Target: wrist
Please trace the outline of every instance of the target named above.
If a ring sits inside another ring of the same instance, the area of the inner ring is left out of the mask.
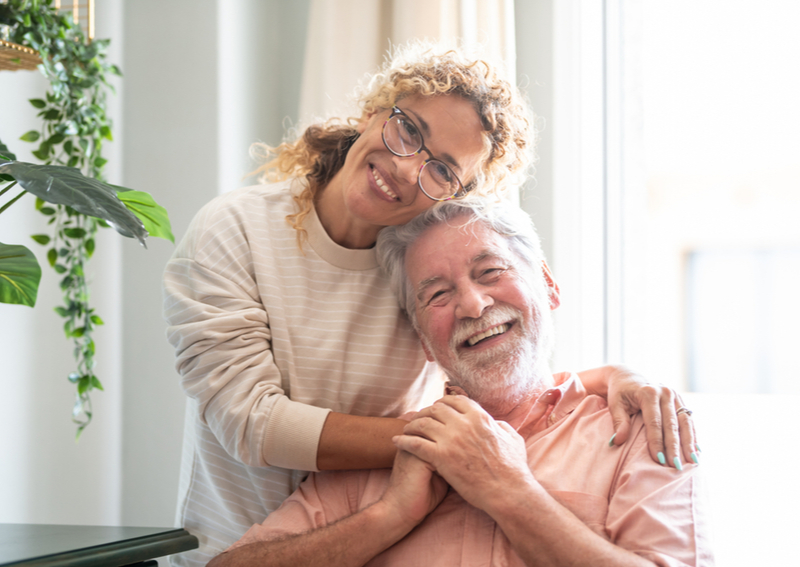
[[[403,538],[421,522],[423,518],[417,519],[412,517],[405,513],[401,506],[385,494],[382,498],[366,509],[370,511],[370,519],[374,526],[393,543]]]

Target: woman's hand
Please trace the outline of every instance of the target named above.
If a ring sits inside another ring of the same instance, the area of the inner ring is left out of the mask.
[[[684,406],[679,394],[673,390],[662,385],[650,383],[643,377],[624,366],[613,365],[578,373],[588,392],[606,397],[613,421],[615,433],[609,444],[620,445],[626,441],[630,431],[631,417],[641,410],[643,415],[650,454],[653,459],[661,464],[681,469],[683,463],[698,463],[698,452],[694,427],[690,412],[684,411],[678,414],[678,410]]]

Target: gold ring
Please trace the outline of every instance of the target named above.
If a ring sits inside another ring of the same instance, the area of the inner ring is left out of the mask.
[[[684,406],[682,406],[676,410],[676,415],[681,415],[679,414],[684,413],[688,415],[686,416],[691,416],[693,412]]]

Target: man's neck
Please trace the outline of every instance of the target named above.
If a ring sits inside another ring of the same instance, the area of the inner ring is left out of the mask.
[[[518,430],[532,420],[538,419],[539,412],[534,410],[537,401],[544,392],[554,386],[554,378],[547,367],[537,373],[537,378],[534,382],[535,386],[520,397],[511,393],[498,392],[490,399],[475,399],[493,418],[499,421],[504,421]]]

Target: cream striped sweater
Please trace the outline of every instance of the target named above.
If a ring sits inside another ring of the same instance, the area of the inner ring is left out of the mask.
[[[318,439],[329,410],[359,415],[394,416],[423,406],[442,394],[442,385],[434,366],[427,365],[415,333],[400,311],[372,251],[341,248],[328,237],[314,212],[304,224],[310,238],[300,253],[295,232],[284,218],[295,210],[290,192],[300,188],[297,181],[239,189],[216,198],[198,213],[167,266],[164,277],[165,305],[169,341],[176,349],[176,364],[188,401],[177,521],[200,539],[200,550],[172,558],[176,565],[201,565],[239,538],[252,524],[260,522],[288,496],[309,470],[315,470]]]

